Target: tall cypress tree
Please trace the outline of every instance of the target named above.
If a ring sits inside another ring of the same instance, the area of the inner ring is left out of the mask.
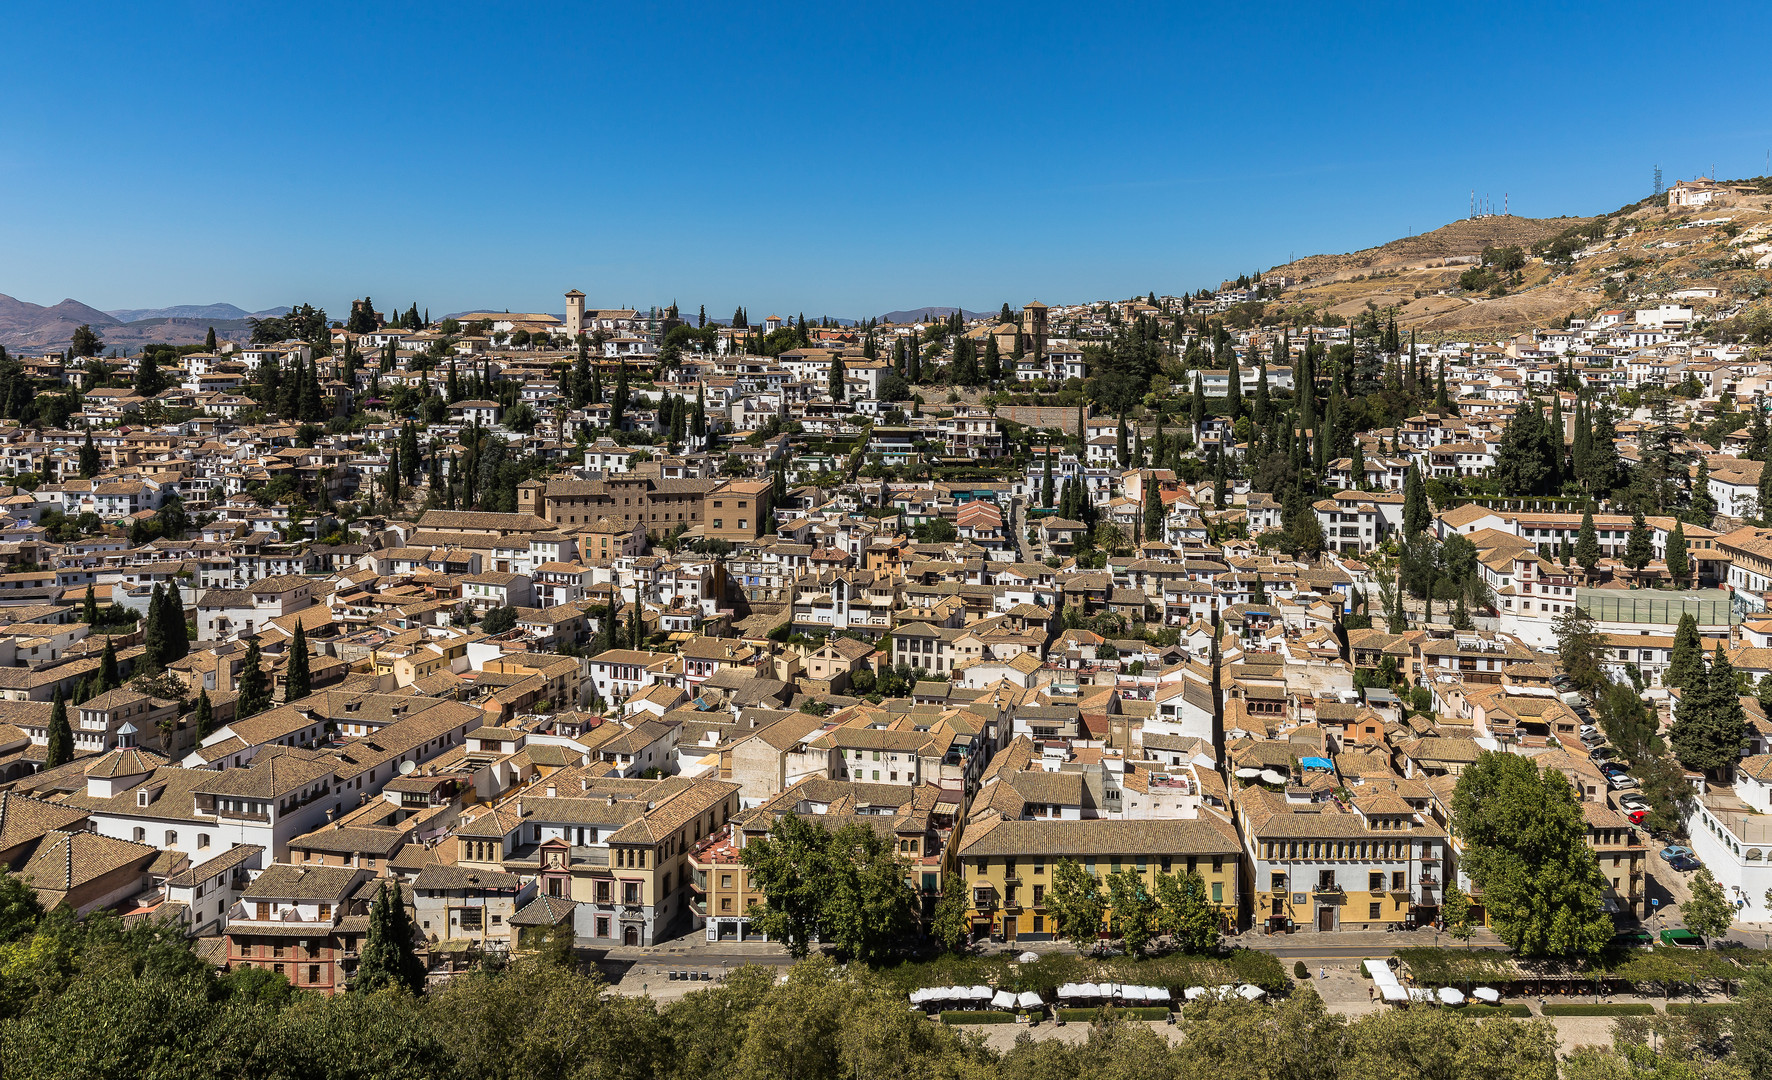
[[[1663,675],[1663,685],[1672,688],[1689,689],[1702,683],[1704,657],[1695,617],[1692,613],[1685,613],[1679,620],[1670,657],[1670,663]]]
[[[1040,502],[1043,507],[1051,509],[1054,505],[1054,490],[1052,466],[1052,446],[1048,443],[1043,454],[1043,473],[1040,491]]]
[[[96,627],[99,621],[99,617],[93,585],[89,584],[86,589],[82,604],[82,620],[90,627]]]
[[[413,950],[411,922],[406,914],[399,883],[386,878],[371,907],[368,930],[351,990],[357,993],[372,993],[387,989],[402,990],[415,995],[424,990],[424,971]]]
[[[1597,538],[1597,533],[1592,513],[1590,509],[1584,512],[1573,554],[1576,561],[1589,576],[1594,573],[1602,554]]]
[[[1431,516],[1427,503],[1423,482],[1418,466],[1413,462],[1405,476],[1405,501],[1403,514],[1405,535],[1411,537],[1421,535],[1428,527],[1431,522]]]
[[[144,633],[144,651],[140,661],[144,674],[152,675],[159,673],[161,666],[161,658],[165,651],[164,641],[165,629],[163,589],[156,582],[152,587],[149,608],[143,621]]]
[[[47,731],[46,757],[43,768],[48,769],[55,768],[72,760],[74,748],[66,704],[58,682],[54,694],[51,715]]]
[[[1147,473],[1144,478],[1145,490],[1144,523],[1144,540],[1148,543],[1159,543],[1163,541],[1164,523],[1163,502],[1154,474]]]
[[[98,674],[100,684],[96,693],[101,694],[120,688],[121,684],[118,665],[112,638],[107,635],[102,652]]]
[[[312,692],[309,651],[304,628],[299,620],[291,643],[286,674],[285,702],[292,701],[308,696]]]
[[[263,667],[258,643],[256,637],[248,641],[247,651],[243,659],[242,671],[236,686],[239,695],[236,706],[236,716],[242,719],[264,710],[271,703],[271,693]]]
[[[200,689],[199,698],[195,708],[193,721],[196,739],[200,742],[213,731],[214,723],[213,707],[205,689]]]
[[[1690,583],[1691,565],[1688,553],[1688,548],[1683,529],[1683,524],[1676,521],[1666,544],[1666,566],[1677,588],[1686,588]]]

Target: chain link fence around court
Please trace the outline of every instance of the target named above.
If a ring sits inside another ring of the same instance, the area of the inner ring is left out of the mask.
[[[1580,588],[1576,592],[1576,604],[1598,623],[1677,624],[1684,615],[1691,613],[1700,626],[1727,625],[1738,620],[1733,611],[1730,594],[1723,590],[1697,590],[1677,592],[1642,590],[1609,590]]]

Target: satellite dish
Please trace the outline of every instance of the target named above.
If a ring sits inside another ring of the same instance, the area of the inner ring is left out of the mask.
[[[406,760],[401,762],[398,768],[399,775],[408,776],[417,770],[417,763],[411,760]]]

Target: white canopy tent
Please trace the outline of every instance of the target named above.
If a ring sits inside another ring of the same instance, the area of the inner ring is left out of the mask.
[[[1365,969],[1372,979],[1383,1000],[1389,1003],[1401,1003],[1409,1000],[1409,996],[1398,980],[1386,961],[1379,959],[1369,959],[1362,962]]]
[[[1024,1010],[1040,1008],[1044,1003],[1038,993],[1031,991],[1020,992],[1016,1003]]]
[[[1482,1001],[1489,1003],[1497,1003],[1500,999],[1500,993],[1496,989],[1485,987],[1478,987],[1473,990],[1472,996]]]
[[[1251,984],[1244,984],[1237,989],[1238,995],[1250,1001],[1253,1001],[1265,996],[1265,991]]]

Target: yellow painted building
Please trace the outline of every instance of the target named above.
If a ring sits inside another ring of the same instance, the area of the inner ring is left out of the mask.
[[[1051,939],[1061,932],[1044,904],[1056,864],[1067,857],[1104,884],[1110,872],[1136,871],[1154,892],[1159,875],[1195,872],[1205,881],[1209,901],[1221,912],[1227,930],[1237,925],[1239,888],[1239,841],[1229,823],[1210,815],[1194,819],[1130,820],[1011,820],[988,818],[968,824],[958,846],[956,869],[969,898],[969,920],[973,938],[996,937],[1007,941]]]

